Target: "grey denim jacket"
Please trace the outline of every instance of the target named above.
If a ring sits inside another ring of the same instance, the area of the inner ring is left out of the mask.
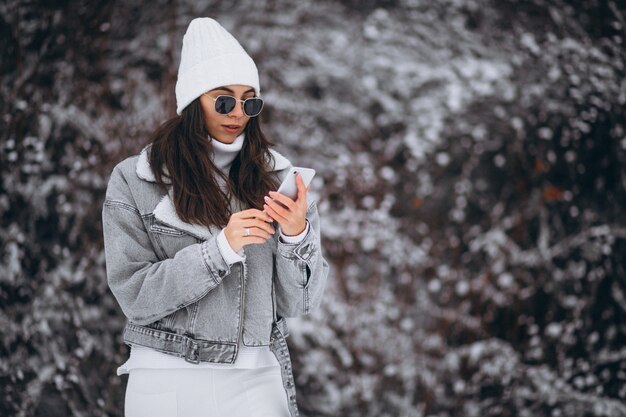
[[[245,260],[228,265],[218,249],[217,236],[222,228],[186,223],[177,216],[172,199],[172,185],[166,195],[158,186],[148,161],[149,144],[139,154],[125,159],[115,166],[109,179],[102,211],[103,231],[108,285],[128,320],[124,332],[124,342],[129,345],[138,344],[181,357],[192,363],[207,362],[234,363],[241,342],[247,346],[271,346],[283,368],[284,385],[292,401],[292,415],[297,415],[293,378],[285,340],[288,333],[284,317],[293,317],[310,313],[320,305],[330,267],[321,252],[320,223],[316,201],[308,201],[306,217],[310,229],[299,244],[284,243],[277,232],[266,243],[243,246]],[[292,164],[288,159],[271,148],[273,170],[282,182]]]

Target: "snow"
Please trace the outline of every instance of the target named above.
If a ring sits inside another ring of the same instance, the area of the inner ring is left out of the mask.
[[[324,254],[331,265],[331,276],[322,307],[309,316],[289,319],[292,357],[302,415],[453,416],[510,415],[595,416],[626,416],[624,379],[626,292],[624,285],[626,159],[623,21],[625,13],[610,1],[604,9],[589,0],[574,8],[559,0],[554,3],[533,2],[529,10],[503,3],[472,0],[369,2],[300,2],[280,1],[203,4],[199,2],[120,4],[113,8],[78,7],[72,12],[7,1],[0,8],[10,45],[2,78],[0,162],[0,239],[1,346],[0,373],[8,383],[0,414],[29,416],[49,404],[63,404],[72,415],[122,415],[123,386],[113,372],[127,353],[120,340],[124,317],[107,287],[99,217],[110,168],[145,145],[152,129],[173,114],[175,81],[181,39],[189,19],[199,15],[215,16],[255,57],[268,110],[262,129],[286,157],[318,172],[309,196],[318,202]]]

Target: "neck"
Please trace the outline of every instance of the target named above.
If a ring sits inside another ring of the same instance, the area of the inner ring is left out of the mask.
[[[227,175],[228,175],[232,163],[240,151],[243,145],[245,134],[241,133],[231,144],[221,142],[213,138],[209,137],[212,142],[213,148],[214,149],[213,160],[216,166],[220,169]]]

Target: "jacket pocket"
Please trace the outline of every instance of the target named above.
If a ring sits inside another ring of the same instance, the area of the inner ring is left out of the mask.
[[[181,230],[177,229],[167,226],[154,223],[150,226],[150,230],[154,233],[157,233],[176,236],[181,236],[186,233]]]
[[[201,242],[201,240],[181,230],[159,223],[152,223],[149,229],[154,241],[156,242],[159,250],[160,250],[162,259],[173,258],[178,251],[190,245]]]

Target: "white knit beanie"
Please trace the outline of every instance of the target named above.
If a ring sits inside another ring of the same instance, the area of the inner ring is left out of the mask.
[[[193,19],[190,23],[184,36],[181,57],[176,85],[177,114],[180,115],[183,109],[199,96],[208,91],[217,87],[234,84],[248,85],[254,88],[257,95],[260,95],[260,91],[258,71],[254,62],[235,38],[215,20],[206,17]]]

